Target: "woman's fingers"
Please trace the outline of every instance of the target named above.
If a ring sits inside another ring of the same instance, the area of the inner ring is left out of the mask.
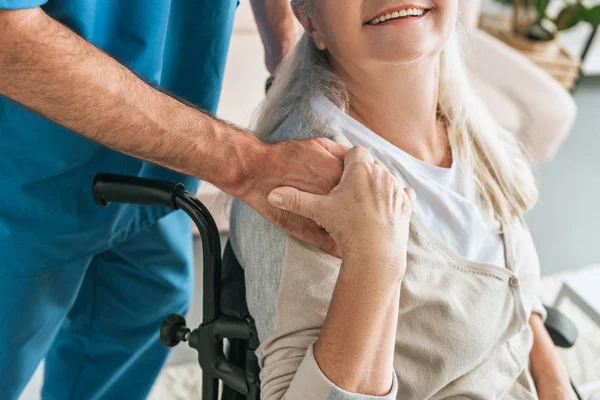
[[[296,232],[289,232],[297,238],[313,245],[328,253],[337,257],[341,257],[342,255],[341,251],[336,243],[330,235],[326,231],[313,221],[302,218]]]
[[[416,193],[413,188],[408,187],[406,188],[404,188],[404,190],[410,200],[411,206],[411,208],[414,208],[414,206],[416,199]]]
[[[318,225],[322,214],[324,205],[323,196],[303,192],[291,187],[280,187],[272,191],[268,197],[268,202],[273,206],[294,213],[307,219],[298,219],[295,221],[298,225],[287,231],[298,238],[320,248],[328,253],[338,257],[342,256],[341,250],[328,232]]]
[[[321,203],[322,196],[300,191],[297,189],[290,187],[280,187],[271,191],[268,197],[268,200],[271,205],[278,208],[289,211],[312,220],[319,223],[318,212],[322,206]]]
[[[333,155],[340,159],[344,159],[349,149],[350,148],[346,146],[325,138],[317,138],[316,141],[328,151]]]
[[[364,148],[359,146],[355,146],[346,153],[344,160],[344,164],[345,168],[352,164],[359,164],[372,165],[375,161],[371,154]]]
[[[401,209],[405,215],[411,215],[414,210],[414,208],[416,200],[416,194],[413,188],[407,187],[408,188],[404,188],[405,198],[402,205]]]
[[[282,186],[271,191],[268,197],[269,205],[291,213],[286,220],[291,222],[283,224],[283,228],[291,234],[316,246],[332,254],[339,255],[340,251],[335,243],[345,251],[350,251],[366,242],[379,243],[374,251],[388,251],[401,258],[404,254],[398,250],[400,242],[407,240],[406,232],[402,231],[407,225],[399,221],[407,222],[414,207],[416,196],[413,189],[406,187],[403,191],[399,180],[380,163],[376,161],[366,149],[359,147],[354,147],[347,152],[344,161],[345,168],[340,182],[328,195],[318,195],[302,191],[289,186]],[[304,223],[311,219],[310,225]]]

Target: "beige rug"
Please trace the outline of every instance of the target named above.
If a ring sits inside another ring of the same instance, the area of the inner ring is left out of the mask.
[[[568,369],[573,380],[580,390],[583,397],[588,400],[592,394],[600,397],[600,328],[566,298],[561,305],[560,310],[566,314],[579,328],[579,336],[576,344],[573,348],[566,350],[559,349],[560,355]],[[201,399],[201,372],[198,364],[193,363],[164,368],[149,397],[150,400],[182,400]],[[600,274],[600,264],[572,272],[548,276],[542,280],[541,289],[542,298],[545,304],[552,305],[565,278],[575,274]]]

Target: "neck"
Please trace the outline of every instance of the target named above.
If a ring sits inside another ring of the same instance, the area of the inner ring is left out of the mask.
[[[439,70],[439,57],[423,59],[406,65],[387,65],[375,67],[368,70],[362,69],[353,70],[343,68],[332,59],[332,65],[337,74],[345,81],[350,97],[350,107],[348,113],[367,127],[391,143],[424,162],[443,167],[449,167],[452,163],[445,124],[437,118]]]

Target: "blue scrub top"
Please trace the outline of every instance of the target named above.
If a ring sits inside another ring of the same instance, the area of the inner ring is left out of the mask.
[[[156,221],[170,211],[166,208],[129,205],[113,205],[102,209],[92,201],[91,184],[96,172],[109,172],[182,182],[191,191],[195,191],[199,184],[197,180],[138,160],[108,149],[55,124],[0,95],[0,276],[19,276],[39,273],[105,250]],[[152,84],[162,88],[212,113],[216,111],[233,23],[238,0],[0,0],[0,8],[27,8],[41,6],[44,11],[113,57]]]

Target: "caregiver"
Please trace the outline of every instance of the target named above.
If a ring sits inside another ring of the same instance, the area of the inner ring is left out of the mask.
[[[313,192],[326,193],[338,182],[342,169],[343,147],[322,139],[266,145],[244,131],[211,117],[217,108],[237,0],[154,1],[142,0],[0,0],[0,322],[0,399],[16,399],[42,359],[46,358],[42,397],[52,399],[145,398],[169,352],[159,343],[158,330],[163,317],[174,311],[186,312],[192,297],[193,269],[191,224],[183,213],[170,213],[166,208],[124,205],[101,209],[94,204],[90,188],[96,172],[109,172],[182,182],[193,192],[202,178],[251,205],[268,219],[300,237],[333,252],[336,243],[313,222],[268,206],[267,193],[279,185],[289,185]],[[252,0],[266,48],[267,64],[271,70],[296,39],[293,15],[288,0]]]

